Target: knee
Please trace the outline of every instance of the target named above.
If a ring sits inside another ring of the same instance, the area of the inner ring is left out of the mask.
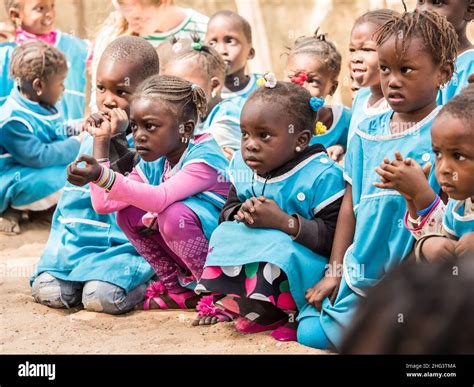
[[[109,283],[101,281],[88,281],[84,287],[82,297],[82,302],[86,310],[96,312],[100,312],[115,315],[125,313],[131,310],[134,305],[129,308],[126,302],[127,295],[124,289]]]
[[[321,349],[326,349],[330,348],[330,343],[327,337],[322,328],[319,317],[305,317],[299,322],[297,332],[297,341],[301,344],[309,347]]]
[[[60,280],[48,273],[45,272],[36,277],[32,284],[32,295],[36,302],[54,308],[63,308],[76,306],[80,303],[81,295],[81,284],[74,282]]]
[[[116,221],[120,228],[126,233],[130,230],[133,229],[134,224],[133,226],[132,215],[133,209],[132,205],[127,207],[117,212],[116,217]]]
[[[174,236],[182,232],[188,225],[195,224],[197,220],[197,216],[185,205],[183,203],[177,202],[167,207],[164,211],[159,214],[158,219],[159,228],[162,235]]]

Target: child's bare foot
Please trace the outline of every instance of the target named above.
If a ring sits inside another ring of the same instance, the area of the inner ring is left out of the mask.
[[[194,326],[204,326],[213,325],[219,322],[229,322],[233,320],[236,316],[231,312],[220,308],[214,304],[213,296],[204,296],[198,303],[196,307],[198,314],[192,324]]]
[[[0,220],[0,234],[7,235],[17,235],[21,232],[19,223],[22,215],[21,211],[16,210],[9,208],[1,215]]]

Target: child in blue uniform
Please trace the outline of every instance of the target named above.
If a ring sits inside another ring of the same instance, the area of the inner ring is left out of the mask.
[[[55,308],[73,307],[82,304],[86,310],[116,314],[127,312],[144,299],[145,290],[154,272],[147,262],[139,256],[118,226],[114,214],[102,215],[95,212],[92,206],[90,189],[67,183],[53,217],[51,231],[44,252],[39,261],[31,281],[33,296],[37,302]],[[128,122],[124,115],[128,115],[131,96],[140,82],[159,71],[158,56],[151,45],[140,37],[122,37],[111,43],[104,52],[98,68],[96,89],[99,113],[88,118],[88,125],[93,128],[104,121],[111,122],[113,136],[110,142],[110,162],[113,169],[122,173],[130,172],[137,161],[133,154],[124,154],[119,150],[123,147],[121,131],[128,131]],[[87,134],[79,154],[93,154],[93,137]]]
[[[11,77],[17,79],[17,85],[11,92],[5,103],[0,109],[0,168],[1,172],[0,193],[0,213],[3,217],[0,223],[0,232],[16,234],[20,232],[19,222],[21,210],[42,211],[54,206],[59,199],[60,191],[66,182],[66,165],[77,156],[83,136],[68,138],[60,113],[54,106],[63,92],[63,83],[67,73],[66,59],[60,51],[40,41],[34,41],[18,47],[14,50],[10,66]]]
[[[16,0],[9,0],[5,2],[7,14],[16,27],[15,43],[19,45],[32,40],[40,40],[56,47],[66,56],[69,70],[64,84],[65,89],[58,108],[71,129],[77,128],[83,120],[85,111],[86,91],[86,64],[89,47],[88,42],[79,38],[63,32],[54,28],[55,18],[55,0],[32,1]],[[0,63],[2,67],[8,66],[8,57],[0,59]],[[0,90],[0,99],[9,93],[10,88]],[[2,79],[1,84],[8,82]],[[14,85],[10,81],[10,87]]]
[[[423,168],[413,160],[403,159],[399,153],[394,161],[386,160],[377,171],[385,182],[377,184],[382,188],[398,190],[405,198],[408,210],[405,216],[405,224],[416,239],[415,252],[418,260],[433,262],[460,257],[474,253],[474,147],[471,141],[474,129],[473,112],[470,108],[474,102],[474,86],[469,86],[447,103],[440,112],[434,122],[431,130],[433,150],[435,154],[435,169],[436,177],[444,193],[450,196],[446,208],[443,202],[426,182],[425,174],[431,165],[425,165]]]
[[[209,21],[205,40],[207,44],[215,49],[222,57],[226,65],[226,72],[225,83],[221,95],[223,99],[229,99],[241,109],[250,94],[258,88],[257,84],[258,74],[246,74],[247,61],[253,59],[255,55],[255,50],[252,45],[252,32],[251,27],[247,20],[235,12],[228,10],[224,10],[218,12],[211,17]]]
[[[236,330],[247,333],[275,330],[271,335],[280,340],[294,340],[296,336],[294,315],[305,306],[304,291],[313,276],[322,277],[331,250],[334,228],[344,190],[344,184],[341,168],[329,158],[323,146],[309,144],[320,106],[307,90],[291,83],[277,83],[269,76],[266,85],[251,95],[244,106],[241,123],[242,137],[242,151],[234,154],[229,170],[232,184],[228,200],[221,214],[221,223],[212,235],[205,270],[197,289],[221,293],[213,300],[227,315],[236,314],[240,316],[236,323]],[[198,306],[199,313],[196,323],[201,325],[215,323],[221,312],[209,303]]]
[[[196,35],[193,40],[183,39],[171,41],[167,44],[163,44],[164,55],[158,55],[165,58],[161,74],[176,76],[187,80],[200,86],[205,91],[208,108],[207,114],[196,127],[195,134],[209,133],[214,137],[228,159],[232,157],[233,152],[240,148],[241,135],[240,130],[240,108],[229,99],[222,99],[221,94],[225,80],[225,62],[215,49],[207,45],[201,44],[199,39]]]
[[[368,12],[359,17],[355,22],[351,32],[349,47],[350,54],[349,58],[350,62],[351,76],[360,88],[356,94],[352,104],[352,114],[348,137],[348,145],[360,123],[368,118],[388,111],[390,107],[384,97],[381,89],[378,62],[378,57],[376,49],[376,43],[374,39],[374,35],[379,28],[393,16],[397,14],[394,10],[381,9]]]
[[[443,17],[431,12],[416,11],[395,16],[382,27],[376,37],[383,94],[394,110],[364,121],[357,130],[345,159],[345,172],[348,183],[341,210],[331,257],[331,266],[342,267],[343,277],[329,273],[312,288],[307,290],[308,307],[300,313],[298,341],[306,345],[321,348],[339,345],[342,331],[350,321],[361,296],[388,271],[402,262],[412,250],[414,240],[402,224],[406,208],[404,197],[394,190],[382,191],[373,185],[378,179],[375,169],[387,156],[398,150],[405,157],[409,157],[422,164],[433,159],[434,155],[431,149],[430,127],[438,111],[436,100],[439,87],[451,78],[457,45],[455,30]],[[433,173],[429,177],[430,184],[435,192],[440,190]]]
[[[442,2],[434,0],[419,0],[417,3],[417,9],[424,10],[430,10],[444,16],[455,28],[458,38],[458,47],[454,73],[451,79],[440,91],[438,98],[438,104],[441,105],[445,104],[462,90],[468,83],[468,78],[470,74],[474,73],[474,46],[467,36],[467,28],[469,24],[474,18],[474,2],[471,0]]]
[[[298,84],[306,88],[312,96],[324,99],[334,94],[338,86],[338,78],[341,68],[341,56],[332,42],[328,41],[324,34],[319,34],[317,29],[315,34],[311,36],[298,38],[289,52],[287,64],[285,70],[285,80]],[[346,148],[348,131],[351,118],[351,111],[342,105],[323,106],[318,113],[318,122],[315,128],[310,144],[320,143],[326,148],[331,158],[336,161],[341,160]]]

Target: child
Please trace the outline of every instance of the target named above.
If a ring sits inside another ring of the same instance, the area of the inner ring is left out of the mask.
[[[237,331],[248,333],[275,330],[272,334],[278,340],[295,340],[294,314],[305,306],[304,289],[312,280],[313,276],[322,276],[331,249],[336,220],[344,190],[342,171],[327,155],[321,144],[309,145],[319,106],[316,97],[312,97],[306,89],[287,82],[276,83],[273,77],[266,77],[265,85],[251,95],[244,106],[241,119],[242,139],[241,152],[236,152],[229,168],[232,185],[229,194],[229,198],[221,214],[221,223],[212,236],[205,269],[198,289],[216,292],[226,296],[217,301],[217,305],[240,316],[236,323]],[[219,311],[214,308],[215,314],[200,305],[197,324],[213,323],[209,318],[218,315]]]
[[[10,63],[10,76],[17,80],[17,84],[0,110],[0,168],[1,172],[0,195],[0,214],[3,214],[0,223],[0,233],[13,234],[20,234],[19,221],[23,210],[42,211],[53,207],[59,199],[60,191],[66,182],[66,165],[74,159],[78,153],[83,136],[68,138],[59,113],[54,106],[60,98],[64,88],[63,83],[67,74],[67,66],[66,59],[60,51],[42,41],[33,41],[15,48]]]
[[[41,40],[56,47],[66,56],[69,69],[65,84],[64,94],[61,100],[59,109],[63,117],[71,128],[77,127],[78,121],[82,122],[85,113],[86,63],[89,48],[87,42],[79,38],[65,33],[54,28],[55,18],[55,0],[6,0],[5,4],[8,15],[16,27],[15,44],[21,44],[33,40]],[[3,96],[7,95],[14,84],[10,83],[10,88],[2,90]],[[4,58],[0,63],[3,67],[8,66],[8,58]]]
[[[106,46],[119,36],[130,35],[141,36],[152,44],[155,48],[171,38],[190,38],[192,34],[197,34],[203,41],[207,29],[208,17],[190,8],[183,8],[175,5],[173,0],[112,0],[115,10],[111,13],[98,33],[94,45],[94,50],[92,58],[92,85],[95,86],[95,76],[99,60]],[[95,102],[91,97],[91,109],[95,109]]]
[[[401,193],[406,199],[408,211],[405,217],[405,224],[417,240],[415,251],[418,260],[435,261],[449,259],[467,254],[470,249],[474,255],[474,218],[473,214],[474,192],[474,150],[472,142],[474,128],[473,123],[474,86],[469,86],[447,103],[440,112],[433,124],[431,131],[433,151],[436,155],[435,162],[436,177],[444,193],[449,195],[450,199],[446,208],[441,200],[427,183],[423,171],[427,172],[431,165],[425,165],[423,168],[413,160],[402,158],[400,154],[396,154],[396,160],[384,162],[377,171],[384,181],[376,184],[379,188],[394,189]]]
[[[412,262],[402,265],[391,272],[371,290],[361,304],[341,348],[342,354],[382,354],[411,355],[472,354],[474,350],[474,332],[471,328],[474,324],[474,262],[472,258],[458,261],[454,268],[452,261],[433,265],[417,265]],[[456,269],[456,275],[452,274]]]
[[[455,64],[455,71],[449,83],[443,86],[438,97],[438,105],[446,104],[451,98],[459,93],[468,84],[468,76],[474,72],[474,46],[469,40],[467,36],[467,27],[474,18],[474,0],[451,1],[419,0],[417,3],[417,9],[422,10],[429,10],[437,13],[445,17],[454,27],[456,31],[458,39],[458,49]]]
[[[148,289],[144,309],[155,307],[161,309],[175,308],[186,309],[195,307],[199,297],[192,290],[201,276],[208,248],[208,241],[217,224],[219,213],[225,201],[229,187],[225,173],[228,163],[217,144],[209,134],[194,136],[195,123],[206,111],[205,94],[200,87],[177,77],[165,76],[153,76],[144,81],[134,95],[131,106],[131,124],[135,146],[142,160],[128,177],[112,171],[105,163],[99,164],[94,158],[84,155],[75,162],[69,173],[69,179],[84,182],[94,182],[91,186],[93,205],[98,213],[108,213],[117,211],[117,222],[140,254],[149,262],[160,279]],[[94,143],[94,156],[102,161],[108,157],[107,132],[108,123],[104,121],[99,129],[105,136],[96,136]],[[87,167],[81,169],[76,165],[81,161],[87,161]]]
[[[258,76],[255,74],[246,75],[246,69],[247,61],[253,59],[255,55],[255,50],[252,46],[252,32],[251,27],[247,20],[235,12],[227,10],[223,10],[216,13],[210,18],[205,40],[206,44],[214,48],[222,57],[226,65],[226,74],[225,83],[221,95],[223,99],[229,99],[241,109],[250,94],[258,88],[256,83]]]
[[[384,156],[397,149],[407,157],[426,162],[434,157],[431,151],[430,127],[438,111],[436,100],[439,87],[451,78],[457,45],[457,41],[454,29],[444,18],[431,12],[417,11],[394,16],[377,32],[376,39],[382,89],[385,97],[393,110],[363,122],[357,130],[345,159],[346,174],[348,183],[340,214],[330,263],[332,267],[341,267],[345,278],[329,273],[306,293],[307,301],[317,307],[310,306],[301,312],[298,336],[298,341],[306,345],[321,348],[340,345],[341,332],[351,319],[360,297],[387,272],[402,262],[412,249],[413,241],[409,232],[401,226],[406,207],[403,197],[395,191],[379,191],[372,183],[376,178],[375,167],[380,164]],[[432,173],[428,181],[436,192],[440,188]]]
[[[285,80],[298,84],[306,88],[313,96],[323,99],[334,94],[338,86],[338,78],[341,68],[341,56],[332,42],[326,40],[326,36],[318,33],[319,28],[313,36],[298,38],[290,50],[285,71]],[[336,161],[341,160],[346,148],[348,131],[351,118],[351,111],[342,105],[322,106],[318,113],[319,120],[315,128],[310,144],[319,143],[326,147],[331,158]]]
[[[73,307],[82,304],[86,310],[114,314],[118,314],[128,312],[144,299],[147,285],[154,272],[147,262],[139,256],[118,226],[114,214],[104,215],[97,214],[92,207],[90,189],[67,184],[61,197],[53,217],[51,232],[43,254],[31,279],[32,293],[37,302],[55,308]],[[110,161],[113,169],[122,173],[130,172],[136,163],[135,159],[116,151],[116,138],[121,130],[130,131],[124,115],[128,116],[131,96],[139,84],[148,77],[157,73],[159,69],[158,56],[151,45],[139,37],[122,37],[111,43],[103,53],[97,72],[97,100],[100,113],[89,118],[87,123],[94,128],[96,122],[111,121],[112,133],[116,133],[112,139]],[[92,154],[93,146],[93,137],[87,134],[84,142],[80,150],[80,154]]]
[[[388,111],[390,107],[383,95],[381,88],[378,58],[374,36],[378,28],[385,24],[391,18],[398,13],[387,8],[368,12],[358,18],[355,22],[351,32],[349,48],[350,58],[351,75],[360,88],[353,101],[352,108],[352,116],[348,136],[348,143],[349,143],[360,123],[366,119]]]
[[[176,76],[187,80],[200,86],[205,91],[208,108],[208,114],[202,118],[201,122],[196,129],[196,133],[211,133],[229,160],[235,151],[239,149],[241,140],[240,125],[240,108],[230,100],[222,100],[221,95],[225,77],[225,64],[221,56],[211,47],[201,44],[198,36],[193,36],[193,40],[182,39],[169,41],[162,49],[167,51],[166,60],[162,67],[161,74]]]

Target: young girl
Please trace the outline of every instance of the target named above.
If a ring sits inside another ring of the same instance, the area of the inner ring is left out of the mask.
[[[176,76],[187,80],[200,86],[205,92],[208,108],[208,113],[201,119],[201,123],[196,127],[196,133],[210,133],[222,149],[227,158],[231,158],[234,151],[240,148],[241,137],[240,130],[240,108],[229,99],[222,100],[221,93],[225,78],[225,62],[214,48],[201,44],[198,36],[193,36],[193,40],[182,39],[169,41],[163,48],[166,52],[161,74]]]
[[[144,300],[146,287],[154,272],[147,262],[139,255],[118,226],[114,214],[102,215],[95,212],[92,206],[90,189],[67,183],[65,187],[53,217],[52,225],[49,238],[31,281],[33,296],[37,302],[55,308],[73,307],[82,304],[86,310],[114,314],[126,313]],[[158,56],[151,45],[139,37],[121,37],[111,43],[104,52],[98,68],[96,89],[99,114],[91,116],[87,121],[92,128],[104,120],[110,121],[112,134],[110,158],[111,168],[121,173],[129,173],[137,161],[132,157],[128,157],[117,150],[116,138],[121,136],[121,130],[129,134],[128,121],[130,99],[138,84],[148,77],[157,73],[159,67]],[[87,134],[80,150],[80,154],[93,154],[93,137]]]
[[[198,289],[216,292],[226,296],[216,297],[217,305],[229,312],[239,315],[236,325],[238,331],[248,333],[275,330],[272,335],[279,340],[293,340],[297,337],[294,325],[294,315],[305,305],[304,290],[314,276],[322,276],[331,250],[335,224],[344,190],[342,171],[328,156],[321,144],[309,145],[319,106],[318,101],[305,89],[291,83],[276,83],[273,77],[268,77],[265,85],[250,96],[244,107],[241,120],[242,136],[242,152],[236,152],[229,168],[232,185],[229,194],[229,198],[221,214],[221,223],[212,236],[205,269]],[[198,324],[213,323],[212,318],[220,313],[209,300],[205,308],[204,301],[199,305]]]
[[[78,121],[82,122],[85,113],[86,63],[89,47],[88,42],[79,38],[55,29],[55,0],[7,0],[5,3],[7,12],[16,29],[15,44],[21,44],[33,40],[39,40],[55,46],[66,56],[69,69],[67,77],[64,83],[65,88],[59,108],[63,118],[68,121],[69,127],[76,127]],[[10,84],[10,88],[1,90],[0,97],[8,95],[13,84]],[[0,63],[3,66],[9,66],[6,60]]]
[[[474,1],[470,0],[454,1],[418,0],[416,8],[420,10],[429,10],[437,13],[445,17],[454,27],[456,31],[458,39],[458,46],[457,55],[455,63],[455,71],[449,83],[443,86],[438,97],[438,104],[443,105],[460,92],[468,84],[468,76],[474,72],[474,46],[469,40],[467,36],[467,27],[474,18]]]
[[[94,156],[102,161],[102,166],[91,156],[81,156],[71,168],[69,178],[91,182],[92,198],[94,207],[98,213],[108,213],[118,211],[117,222],[140,254],[149,262],[160,279],[149,288],[144,308],[194,308],[199,297],[192,290],[201,276],[211,234],[217,225],[218,216],[227,196],[229,186],[226,180],[226,170],[228,163],[217,144],[209,134],[194,136],[195,123],[206,111],[205,94],[200,87],[177,77],[165,76],[153,76],[144,81],[134,95],[131,107],[131,123],[135,146],[142,160],[128,177],[113,172],[104,160],[108,157],[107,132],[108,121],[104,121],[99,129],[105,133],[104,139],[96,135],[94,143]],[[83,161],[87,162],[86,168],[78,168],[77,163]]]
[[[20,230],[19,223],[21,211],[43,211],[55,205],[59,199],[60,191],[66,182],[66,165],[72,161],[78,153],[83,136],[68,138],[62,123],[62,117],[54,106],[60,98],[64,88],[63,84],[67,74],[67,66],[66,59],[60,51],[42,41],[32,41],[16,48],[13,53],[10,65],[10,76],[17,80],[17,84],[0,110],[0,168],[1,172],[0,193],[0,213],[2,217],[0,223],[0,233],[18,234]]]
[[[355,22],[351,33],[349,46],[351,75],[360,88],[353,101],[352,108],[352,116],[348,136],[348,144],[361,122],[370,117],[387,112],[390,108],[382,92],[379,73],[378,58],[374,36],[375,32],[392,17],[398,13],[387,8],[368,12],[358,18]]]
[[[222,57],[226,65],[226,75],[224,87],[221,95],[223,99],[229,99],[241,109],[250,94],[258,88],[257,83],[258,76],[255,74],[246,75],[246,69],[247,61],[253,59],[255,55],[255,50],[252,45],[252,32],[251,27],[247,20],[233,11],[225,10],[216,13],[210,18],[205,40],[208,45],[214,48]]]
[[[340,343],[341,332],[351,319],[360,297],[388,271],[402,262],[412,249],[413,241],[409,232],[403,226],[403,217],[405,213],[405,202],[402,196],[395,191],[381,191],[372,184],[376,179],[375,167],[380,164],[384,156],[392,153],[395,148],[406,156],[419,161],[427,162],[434,157],[431,149],[430,128],[438,110],[436,102],[438,90],[451,77],[457,45],[456,35],[453,27],[442,17],[431,12],[417,11],[394,16],[379,31],[376,36],[377,49],[380,65],[381,82],[383,93],[393,110],[363,122],[357,130],[345,159],[346,174],[348,183],[338,222],[336,235],[330,261],[331,267],[342,267],[343,278],[337,273],[329,273],[312,288],[308,290],[306,296],[310,306],[300,313],[298,340],[303,344],[319,348],[326,348],[332,345],[337,347]],[[431,186],[437,191],[439,187],[432,173],[429,179]]]
[[[155,48],[171,38],[190,38],[192,34],[197,34],[203,41],[207,29],[208,17],[190,8],[183,8],[175,5],[173,0],[112,0],[115,10],[111,13],[98,33],[94,45],[94,50],[92,58],[92,85],[95,86],[95,75],[100,58],[106,46],[119,36],[130,35],[141,36],[151,43]],[[91,97],[91,109],[95,109],[95,101]]]
[[[319,28],[313,36],[298,38],[289,52],[288,60],[285,70],[285,80],[298,84],[304,87],[315,97],[323,99],[334,94],[338,86],[338,78],[341,68],[341,56],[332,42],[326,40],[326,36],[318,33]],[[342,159],[347,143],[347,137],[351,116],[351,110],[341,105],[333,105],[320,108],[318,114],[319,120],[315,128],[310,144],[319,143],[326,147],[331,158],[336,161]]]
[[[434,122],[431,130],[433,151],[435,155],[435,173],[442,190],[450,199],[446,209],[443,202],[430,187],[424,175],[431,165],[425,165],[423,168],[413,160],[403,159],[399,153],[392,162],[386,160],[377,171],[384,181],[376,184],[379,188],[395,189],[405,197],[408,209],[405,219],[405,224],[417,240],[415,251],[418,260],[436,261],[447,260],[469,254],[474,255],[474,205],[474,148],[472,142],[474,132],[472,107],[474,102],[474,86],[469,86],[447,103],[440,112]]]

